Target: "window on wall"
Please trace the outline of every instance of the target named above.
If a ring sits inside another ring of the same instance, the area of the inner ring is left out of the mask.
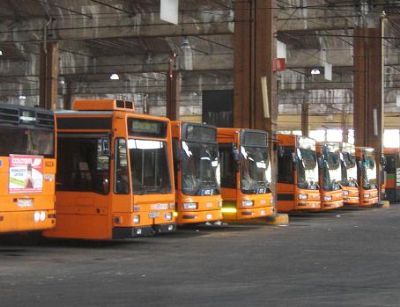
[[[325,137],[326,131],[322,129],[318,130],[311,130],[309,134],[309,137],[321,142],[321,141],[325,141]]]
[[[400,147],[400,134],[399,129],[385,129],[383,139],[384,147],[394,148],[392,147]]]
[[[348,132],[348,143],[354,144],[354,131],[353,129],[349,129]]]
[[[341,129],[328,129],[327,132],[327,141],[334,142],[342,142],[343,137]]]

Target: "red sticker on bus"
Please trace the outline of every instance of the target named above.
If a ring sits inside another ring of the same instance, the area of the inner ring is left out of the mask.
[[[26,193],[38,193],[42,192],[43,188],[43,156],[21,155],[9,155],[9,194]]]

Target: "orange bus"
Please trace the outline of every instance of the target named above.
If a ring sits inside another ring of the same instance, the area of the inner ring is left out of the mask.
[[[221,166],[221,191],[223,202],[223,206],[222,211],[224,220],[238,220],[272,216],[275,212],[272,195],[270,188],[271,180],[271,176],[270,149],[267,144],[267,132],[259,130],[232,128],[217,128],[217,138],[219,147]]]
[[[343,198],[344,205],[358,206],[360,201],[359,196],[358,176],[357,171],[356,151],[354,145],[347,143],[341,143],[341,164],[342,176],[341,183]]]
[[[384,148],[384,152],[386,163],[385,169],[386,173],[386,199],[392,203],[396,203],[400,202],[400,148]]]
[[[319,170],[319,180],[321,203],[321,211],[329,210],[341,207],[343,206],[343,193],[340,185],[342,178],[340,155],[340,148],[339,143],[317,142],[317,151]]]
[[[74,102],[72,111],[61,111],[56,113],[58,136],[58,157],[56,195],[57,223],[55,229],[45,232],[45,236],[51,237],[104,240],[129,238],[163,232],[175,231],[174,215],[175,203],[171,132],[170,121],[166,118],[157,117],[135,113],[133,103],[128,101],[103,99],[101,100],[79,100]]]
[[[369,147],[356,147],[356,157],[358,165],[358,177],[359,193],[360,197],[359,206],[371,206],[379,202],[378,187],[376,159],[375,150]]]
[[[278,146],[277,154],[278,156],[277,195],[277,208],[278,212],[304,211],[311,210],[316,210],[320,209],[320,198],[318,174],[318,166],[316,154],[316,144],[315,140],[301,136],[281,134],[276,135]]]
[[[20,106],[0,104],[0,196],[1,200],[0,217],[0,233],[27,231],[38,231],[52,228],[55,224],[55,212],[54,208],[55,194],[55,181],[56,159],[55,153],[56,143],[53,112],[43,109]]]
[[[217,131],[216,127],[208,125],[175,121],[172,124],[172,131],[174,154],[174,163],[176,186],[176,202],[177,224],[184,224],[222,221],[222,199],[220,193],[220,174],[219,157],[217,139]]]

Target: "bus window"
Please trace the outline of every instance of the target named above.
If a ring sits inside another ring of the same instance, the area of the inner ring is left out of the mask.
[[[293,151],[291,148],[285,147],[281,147],[281,149],[278,153],[278,177],[277,181],[280,183],[285,183],[292,184],[294,183],[293,172]]]
[[[10,154],[37,155],[42,155],[45,157],[54,157],[54,135],[53,131],[37,129],[32,129],[20,127],[2,127],[0,130],[0,156],[6,156]]]
[[[171,192],[170,174],[168,169],[167,150],[167,146],[165,142],[153,140],[128,139],[128,145],[131,165],[133,192],[136,194],[143,194],[166,193]]]
[[[59,164],[57,175],[57,191],[70,191],[91,192],[103,194],[108,194],[109,190],[109,155],[105,155],[102,149],[102,138],[93,137],[85,138],[67,138],[59,137],[58,155]]]
[[[120,138],[116,139],[115,150],[115,183],[114,192],[117,194],[129,194],[129,181],[128,166],[127,155],[126,140]]]
[[[228,188],[236,188],[236,161],[234,160],[233,153],[233,148],[232,144],[219,144],[220,157],[221,169],[221,187]]]

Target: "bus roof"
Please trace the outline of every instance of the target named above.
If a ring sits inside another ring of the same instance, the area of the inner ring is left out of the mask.
[[[114,110],[130,112],[135,112],[134,103],[130,101],[119,100],[113,99],[83,99],[81,100],[75,100],[73,104],[73,110],[80,111],[112,111]]]

